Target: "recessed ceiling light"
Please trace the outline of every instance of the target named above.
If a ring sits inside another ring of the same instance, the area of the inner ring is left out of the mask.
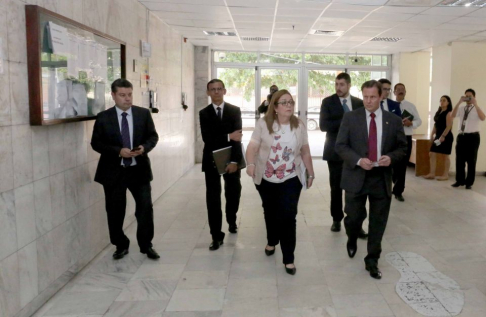
[[[314,35],[335,36],[340,36],[344,34],[344,31],[340,31],[322,30],[312,30],[308,33]]]
[[[397,42],[401,40],[403,38],[386,37],[374,37],[374,38],[370,40],[372,41],[376,41],[389,42]]]
[[[241,40],[248,41],[269,41],[269,37],[241,37]]]
[[[438,4],[440,5],[438,6],[460,7],[468,7],[472,6],[477,7],[482,7],[486,6],[486,0],[445,0]]]

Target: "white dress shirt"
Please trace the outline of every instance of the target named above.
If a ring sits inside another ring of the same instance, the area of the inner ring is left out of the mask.
[[[388,111],[389,111],[388,105],[387,103],[387,99],[383,99],[385,100],[382,100],[383,104],[383,110]],[[381,107],[381,101],[380,103],[380,109]]]
[[[346,98],[339,97],[340,101],[341,101],[341,105],[343,105],[343,100],[346,99],[346,104],[349,110],[352,111],[353,111],[351,97],[350,93]]]
[[[400,107],[402,114],[404,110],[406,110],[415,117],[413,118],[412,122],[412,126],[408,127],[407,126],[403,126],[405,134],[405,135],[409,136],[413,135],[413,130],[419,127],[422,123],[422,121],[418,112],[414,104],[405,100],[404,100],[400,102]]]
[[[480,132],[480,127],[479,125],[481,120],[480,119],[478,115],[477,110],[474,105],[474,107],[469,113],[466,120],[465,129],[464,133],[469,133]],[[461,128],[463,120],[465,113],[465,109],[466,105],[462,106],[461,105],[456,115],[459,119],[458,132],[461,133]]]
[[[126,111],[125,111],[127,114],[126,118],[127,118],[129,128],[130,142],[130,149],[133,149],[133,118],[132,111],[131,107]],[[120,134],[121,133],[122,125],[122,113],[124,113],[125,112],[115,106],[120,130]],[[133,156],[131,166],[135,166],[137,164],[135,159]],[[123,161],[123,157],[121,160],[121,165],[124,165]]]

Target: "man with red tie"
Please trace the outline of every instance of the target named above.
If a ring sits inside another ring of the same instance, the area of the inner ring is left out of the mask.
[[[369,232],[367,249],[368,253],[364,260],[371,277],[380,279],[382,275],[378,268],[378,262],[381,252],[381,242],[385,230],[390,208],[392,191],[392,165],[400,161],[406,154],[407,144],[401,120],[398,116],[386,111],[381,110],[380,104],[382,89],[381,85],[378,81],[372,80],[364,83],[362,88],[364,107],[345,114],[341,124],[336,143],[336,151],[344,161],[341,182],[341,186],[345,191],[345,206],[344,211],[346,215],[344,222],[348,238],[347,249],[349,257],[353,258],[357,250],[357,242],[358,234],[366,217],[366,203],[369,199]]]

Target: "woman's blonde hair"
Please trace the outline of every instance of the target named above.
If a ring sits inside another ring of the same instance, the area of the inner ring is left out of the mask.
[[[275,110],[278,106],[278,102],[280,98],[284,95],[290,95],[293,101],[292,96],[289,91],[283,89],[274,93],[268,107],[268,109],[263,119],[266,123],[269,133],[271,134],[275,132],[273,128],[275,120],[280,128],[280,122],[278,121],[278,117]],[[290,124],[291,130],[295,128],[296,130],[299,126],[299,119],[292,113],[290,120]]]

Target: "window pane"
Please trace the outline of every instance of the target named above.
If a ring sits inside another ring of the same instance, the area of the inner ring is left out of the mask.
[[[325,65],[345,65],[346,63],[346,56],[344,55],[340,55],[326,54],[328,55],[320,54],[306,54],[305,56],[305,60],[306,64]]]
[[[382,64],[380,65],[384,66],[388,66],[388,56],[382,56]]]
[[[263,63],[272,63],[291,64],[300,64],[302,61],[302,55],[300,54],[284,53],[261,53],[260,56],[260,62]]]
[[[216,51],[214,53],[214,61],[217,62],[222,62],[231,63],[229,62],[238,63],[256,63],[257,61],[257,53],[232,52]]]
[[[368,66],[372,65],[372,55],[360,55],[356,56],[350,56],[350,64],[353,65],[363,65]]]
[[[381,66],[381,56],[379,55],[374,55],[372,59],[372,65],[375,66]]]

